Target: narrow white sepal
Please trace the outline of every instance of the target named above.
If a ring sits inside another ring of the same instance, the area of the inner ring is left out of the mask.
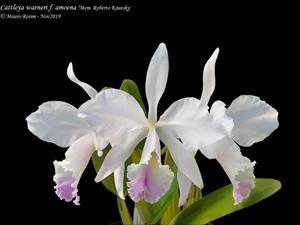
[[[68,67],[67,69],[67,73],[68,77],[71,81],[75,83],[84,89],[84,91],[88,94],[90,98],[95,98],[97,94],[97,92],[93,87],[86,83],[79,80],[76,76],[73,70],[73,66],[71,62],[70,62]]]

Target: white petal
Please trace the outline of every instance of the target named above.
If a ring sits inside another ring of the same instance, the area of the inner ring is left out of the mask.
[[[110,150],[106,156],[100,169],[95,179],[96,182],[99,182],[104,179],[121,166],[124,165],[125,162],[129,157],[134,150],[134,149],[139,142],[146,137],[147,133],[147,129],[145,129],[138,132],[135,132],[130,135],[128,140],[126,143],[122,144],[114,145]]]
[[[147,164],[151,157],[151,154],[154,150],[156,153],[159,161],[160,159],[160,152],[161,148],[160,145],[159,138],[154,128],[150,128],[142,153],[141,159],[140,162],[141,163]]]
[[[41,139],[45,141],[53,143],[61,147],[68,147],[75,141],[79,138],[86,134],[91,132],[92,130],[89,125],[84,119],[77,116],[78,112],[76,108],[68,103],[57,101],[52,101],[41,104],[36,112],[32,113],[26,118],[27,122],[28,128],[32,133]]]
[[[181,172],[184,175],[197,186],[202,189],[203,187],[203,183],[199,168],[198,167],[196,161],[191,152],[184,148],[183,144],[174,137],[164,130],[164,128],[158,128],[157,131],[161,141],[167,146],[174,161],[178,168]]]
[[[240,145],[245,146],[250,146],[255,143],[263,140],[273,132],[279,125],[277,117],[278,117],[278,112],[272,107],[264,101],[260,101],[259,97],[248,95],[242,95],[235,99],[232,103],[227,109],[226,114],[232,118],[234,122],[234,127],[231,133],[232,138]]]
[[[157,109],[158,103],[160,99],[164,92],[166,85],[167,82],[169,65],[167,49],[164,43],[161,43],[155,52],[150,62],[147,73],[146,82],[146,96],[148,101],[149,111],[148,118],[150,122],[156,122],[157,120]]]
[[[62,199],[69,202],[69,201],[73,200],[74,204],[79,205],[79,200],[78,191],[77,187],[82,174],[86,167],[92,155],[95,150],[94,139],[95,138],[94,133],[90,133],[80,138],[72,144],[65,154],[66,158],[62,161],[54,161],[55,171],[54,180],[56,184],[55,188],[56,190],[56,194]]]
[[[130,131],[134,130],[139,129],[148,125],[148,122],[145,116],[143,111],[136,100],[132,96],[125,92],[120,90],[110,88],[99,92],[95,98],[90,100],[84,104],[79,108],[80,112],[86,114],[86,119],[90,124],[94,124],[98,134],[104,138],[105,140],[109,140],[112,144],[121,144],[127,142]]]
[[[205,65],[203,73],[203,86],[201,98],[200,100],[202,105],[207,105],[212,94],[215,88],[215,65],[217,57],[218,57],[219,49],[217,48],[209,59]]]
[[[158,201],[169,189],[172,182],[173,176],[173,172],[170,170],[168,165],[162,165],[155,152],[153,152],[149,161],[147,164],[139,163],[141,164],[132,164],[128,167],[128,171],[127,175],[128,179],[128,192],[133,201],[137,202],[143,199],[147,202],[152,204]]]
[[[124,171],[125,167],[124,164],[119,167],[119,168],[114,171],[114,180],[116,189],[118,194],[121,199],[125,200],[124,191],[123,192],[124,182]]]
[[[255,177],[253,171],[255,163],[250,161],[250,160],[242,155],[238,146],[229,136],[201,150],[204,155],[209,158],[215,158],[220,164],[223,168],[230,180],[233,186],[233,196],[235,204],[239,204],[242,200],[248,197],[251,191],[255,185]]]
[[[217,123],[215,123],[213,117],[208,113],[207,106],[202,105],[198,99],[194,98],[183,98],[173,103],[163,114],[160,119],[157,123],[157,127],[163,127],[163,128],[173,132],[173,135],[181,139],[187,149],[197,150],[202,147],[210,144],[222,138],[227,135],[222,126]]]
[[[73,67],[72,63],[69,63],[69,65],[67,69],[67,74],[69,79],[75,83],[77,84],[84,89],[84,91],[88,94],[90,98],[94,98],[97,94],[97,91],[92,87],[88,84],[84,82],[79,81],[73,71]]]
[[[186,201],[188,197],[191,186],[191,184],[192,184],[190,180],[178,170],[177,172],[177,176],[178,184],[180,192],[180,196],[179,200],[178,207],[181,207]]]
[[[101,129],[100,131],[96,129],[95,133],[96,135],[95,141],[96,149],[98,150],[98,154],[101,156],[103,154],[102,150],[107,147],[108,143],[109,145],[109,139],[108,141],[107,137],[104,137],[103,132]]]
[[[215,101],[212,106],[210,110],[210,113],[213,117],[215,122],[221,125],[224,129],[227,134],[230,135],[231,131],[232,130],[234,126],[233,119],[230,117],[226,115],[226,110],[225,103],[221,101]]]
[[[133,225],[145,225],[145,224],[138,211],[137,207],[134,207],[133,220]]]

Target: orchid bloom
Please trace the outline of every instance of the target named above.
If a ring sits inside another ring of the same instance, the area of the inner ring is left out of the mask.
[[[96,140],[96,131],[92,125],[88,123],[81,113],[81,106],[78,110],[73,106],[67,103],[59,101],[51,101],[41,104],[37,111],[32,113],[26,118],[28,127],[31,132],[42,140],[55,144],[61,147],[69,147],[65,154],[65,159],[61,161],[54,161],[55,170],[54,181],[56,183],[55,190],[60,199],[63,199],[68,202],[73,200],[75,205],[79,205],[79,197],[77,187],[82,174],[88,163],[94,151],[98,149],[98,155],[101,155],[102,151],[108,143],[104,139],[98,138]],[[70,62],[67,72],[69,79],[81,86],[92,99],[97,95],[97,91],[89,85],[78,80],[74,74],[72,65]]]
[[[252,189],[255,185],[255,177],[253,172],[253,168],[256,162],[251,162],[249,159],[242,155],[239,147],[236,143],[242,146],[248,147],[255,143],[263,140],[273,132],[279,126],[277,116],[278,118],[278,112],[272,107],[265,102],[260,100],[258,97],[249,95],[242,95],[234,100],[227,110],[223,101],[217,101],[213,103],[210,112],[215,122],[221,125],[227,133],[225,137],[216,142],[199,150],[208,158],[211,159],[216,159],[221,165],[228,176],[233,186],[233,192],[234,204],[238,204],[244,199],[248,197]],[[203,89],[200,101],[202,105],[207,105],[215,87],[215,64],[219,51],[217,48],[204,67],[203,80]]]
[[[146,138],[146,140],[139,164],[132,164],[128,166],[128,192],[131,198],[136,202],[142,200],[152,203],[157,202],[160,198],[170,187],[173,177],[173,173],[168,166],[161,164],[161,152],[160,139],[168,149],[178,169],[177,175],[180,192],[180,204],[183,204],[189,190],[187,184],[189,182],[194,183],[198,188],[203,188],[203,181],[196,161],[192,152],[188,150],[188,146],[206,146],[215,142],[221,139],[227,135],[222,126],[214,122],[213,118],[208,112],[208,107],[200,104],[200,101],[194,98],[187,98],[177,101],[170,106],[157,121],[157,108],[159,101],[163,94],[167,83],[169,62],[166,46],[162,43],[155,52],[150,62],[147,73],[146,80],[146,94],[149,112],[147,118],[137,101],[129,94],[121,90],[111,88],[102,91],[94,98],[87,102],[81,107],[82,113],[89,123],[98,125],[97,129],[99,134],[111,143],[112,147],[106,156],[95,180],[99,182],[113,173],[117,192],[120,198],[124,199],[123,186],[124,180],[125,162],[130,156],[139,142]]]

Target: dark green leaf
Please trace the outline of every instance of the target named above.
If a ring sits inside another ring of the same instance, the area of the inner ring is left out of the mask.
[[[137,101],[143,110],[146,116],[146,109],[144,104],[140,93],[138,87],[134,81],[127,79],[125,79],[122,83],[120,89],[128,93],[134,97]]]
[[[228,185],[221,188],[209,194],[180,213],[172,220],[170,224],[175,225],[189,224],[190,225],[195,224],[200,225],[206,224],[219,218],[252,205],[270,196],[276,192],[281,188],[281,184],[279,181],[271,179],[256,179],[256,187],[252,191],[249,198],[245,199],[240,205],[234,206],[233,202],[232,191],[232,185]]]

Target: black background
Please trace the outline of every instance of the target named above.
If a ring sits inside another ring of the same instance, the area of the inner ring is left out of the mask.
[[[16,21],[0,20],[1,36],[1,85],[3,144],[2,172],[1,185],[5,208],[10,221],[19,220],[32,223],[54,222],[59,223],[66,222],[71,223],[81,221],[105,224],[119,220],[115,197],[98,184],[93,181],[95,174],[91,165],[86,170],[79,185],[81,200],[80,208],[59,200],[53,190],[53,161],[63,159],[65,150],[40,140],[34,136],[27,130],[25,118],[43,102],[51,100],[58,100],[70,103],[77,107],[89,98],[78,86],[69,81],[66,75],[67,64],[72,60],[77,77],[99,90],[104,86],[119,87],[123,79],[129,78],[137,82],[143,97],[146,71],[151,57],[160,42],[166,43],[169,52],[170,70],[166,92],[160,102],[159,115],[174,101],[180,98],[189,96],[200,97],[202,89],[202,72],[204,64],[217,46],[221,49],[216,67],[216,89],[209,103],[220,99],[229,105],[233,99],[242,94],[251,94],[259,96],[279,111],[280,127],[266,140],[251,147],[242,149],[244,155],[257,162],[255,173],[257,177],[269,177],[282,180],[282,190],[270,198],[256,205],[215,221],[214,224],[290,224],[296,208],[292,203],[299,197],[293,189],[299,176],[298,172],[296,139],[297,129],[297,89],[294,85],[297,74],[293,68],[297,65],[296,16],[291,5],[277,5],[273,3],[264,5],[239,4],[221,5],[215,2],[208,4],[196,4],[186,2],[163,4],[134,3],[129,1],[105,1],[109,4],[122,3],[133,5],[133,9],[128,13],[123,12],[69,13],[62,20],[29,21],[20,20]],[[228,183],[226,175],[217,163],[198,155],[199,164],[205,184],[204,194],[216,189]]]

